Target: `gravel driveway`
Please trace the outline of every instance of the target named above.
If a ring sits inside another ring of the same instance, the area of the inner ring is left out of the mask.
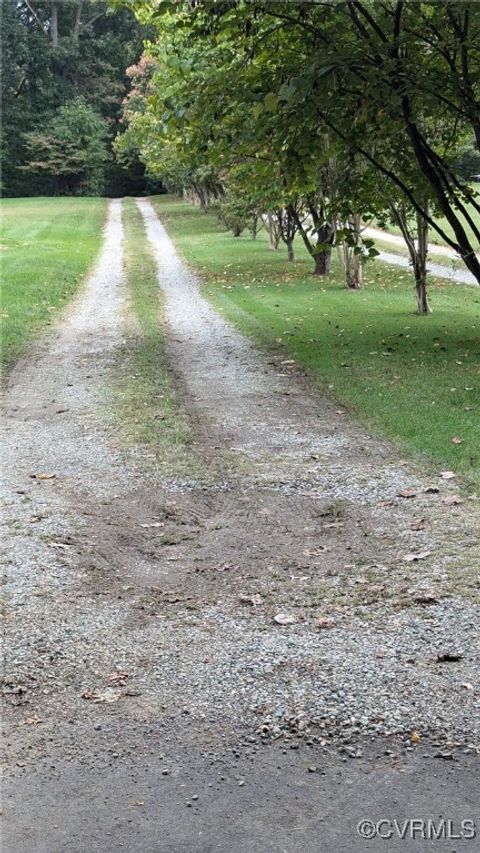
[[[109,382],[129,337],[128,295],[122,276],[121,201],[111,201],[102,256],[84,288],[58,324],[12,372],[4,398],[5,580],[4,722],[6,735],[5,838],[10,850],[32,853],[74,851],[215,851],[320,850],[322,822],[332,851],[387,849],[358,839],[353,827],[364,790],[366,809],[391,808],[395,799],[406,815],[420,777],[431,795],[422,801],[422,814],[463,802],[473,809],[479,787],[475,767],[478,744],[478,500],[468,497],[457,480],[420,472],[389,445],[367,435],[330,402],[320,399],[296,364],[262,354],[218,316],[201,295],[196,278],[179,259],[150,202],[139,200],[165,296],[169,362],[194,433],[195,475],[171,478],[140,447],[127,452],[109,415]],[[349,829],[335,823],[347,783],[353,786]],[[389,851],[410,849],[393,841]],[[219,812],[220,794],[228,805]]]

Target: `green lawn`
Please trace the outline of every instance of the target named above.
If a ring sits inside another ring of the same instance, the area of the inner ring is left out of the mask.
[[[49,323],[56,310],[69,299],[95,259],[101,244],[102,230],[106,209],[106,200],[99,198],[59,198],[6,199],[1,202],[2,224],[1,248],[2,252],[2,309],[1,313],[2,367],[9,366],[22,352],[27,344],[41,327]]]
[[[253,242],[247,235],[237,239],[220,229],[216,219],[183,202],[162,196],[155,199],[156,206],[186,260],[202,274],[207,295],[229,319],[267,348],[277,348],[306,367],[318,381],[320,387],[370,427],[402,442],[409,450],[428,457],[439,469],[450,468],[463,474],[467,482],[480,486],[480,290],[433,279],[431,287],[432,316],[416,316],[411,273],[376,262],[367,265],[365,290],[358,292],[346,292],[337,263],[328,282],[316,279],[310,274],[312,263],[296,240],[299,258],[293,266],[286,263],[284,251],[270,253],[263,238]]]

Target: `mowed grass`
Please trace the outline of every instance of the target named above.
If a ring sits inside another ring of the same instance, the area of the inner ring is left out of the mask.
[[[73,294],[95,260],[102,241],[102,229],[106,212],[106,200],[101,198],[58,198],[27,198],[2,200],[0,207],[2,218],[1,250],[2,266],[1,359],[3,369],[11,365],[41,328],[50,322],[55,313]]]
[[[311,276],[312,264],[297,239],[298,260],[293,264],[286,263],[284,250],[270,252],[263,237],[253,242],[247,234],[237,239],[222,230],[214,216],[202,214],[198,209],[176,199],[159,196],[154,203],[185,259],[202,275],[207,295],[223,314],[262,345],[277,350],[307,368],[322,390],[330,395],[355,418],[395,440],[439,469],[452,469],[462,474],[467,483],[480,486],[480,290],[432,279],[430,290],[433,314],[424,318],[416,315],[411,273],[376,261],[367,264],[364,291],[347,292],[337,261],[332,275],[325,281]]]
[[[167,367],[161,293],[158,282],[155,262],[145,230],[142,217],[133,199],[125,199],[123,203],[124,247],[124,269],[132,316],[132,333],[126,343],[120,363],[114,391],[114,408],[120,418],[128,443],[149,446],[165,465],[185,470],[192,460],[187,459],[186,446],[192,441],[188,422],[178,403],[174,385]]]

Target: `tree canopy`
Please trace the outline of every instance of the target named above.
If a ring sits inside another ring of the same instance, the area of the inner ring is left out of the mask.
[[[126,8],[114,10],[104,0],[4,0],[1,11],[3,86],[3,117],[2,138],[3,192],[7,195],[48,194],[52,192],[112,193],[116,195],[144,188],[144,169],[138,160],[129,161],[128,168],[121,167],[113,156],[100,156],[100,137],[107,151],[111,150],[114,138],[119,133],[123,100],[130,84],[125,69],[140,57],[144,41],[151,31],[135,19],[134,13]],[[63,153],[67,157],[69,170],[73,166],[72,151],[77,147],[78,172],[67,180],[65,170],[60,168],[57,181],[53,181],[53,165]],[[81,139],[87,123],[96,126],[96,131],[83,153]],[[67,140],[76,130],[79,134],[77,146],[74,139]]]
[[[464,163],[480,149],[480,9],[475,2],[452,3],[361,0],[291,2],[260,0],[164,0],[153,2],[116,0],[116,4],[134,10],[142,21],[154,27],[157,34],[148,47],[148,67],[125,116],[128,128],[119,149],[136,149],[150,170],[171,185],[195,192],[201,201],[233,193],[246,211],[289,211],[321,274],[327,270],[331,245],[346,241],[357,255],[369,256],[370,249],[361,238],[355,224],[372,216],[385,218],[416,217],[459,254],[480,283],[480,263],[476,254],[480,241],[480,230],[470,211],[480,212],[480,205]],[[443,218],[450,227],[447,232],[440,223]]]

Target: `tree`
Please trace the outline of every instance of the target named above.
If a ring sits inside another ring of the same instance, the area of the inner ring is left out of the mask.
[[[54,194],[74,194],[91,195],[100,194],[104,187],[105,171],[104,167],[108,157],[106,144],[107,128],[105,123],[92,107],[87,104],[83,98],[77,98],[59,109],[49,124],[41,131],[31,131],[25,135],[27,148],[32,158],[21,168],[31,174],[48,176],[50,191]]]
[[[480,59],[475,47],[480,35],[480,13],[475,3],[407,3],[396,0],[380,2],[306,0],[295,2],[261,0],[182,2],[161,0],[153,6],[128,0],[128,8],[136,8],[145,19],[150,8],[158,35],[152,52],[162,68],[154,80],[140,127],[150,129],[142,138],[142,156],[161,170],[167,164],[192,178],[203,165],[224,176],[241,164],[252,163],[256,183],[261,183],[263,164],[268,163],[286,195],[300,200],[295,215],[296,227],[315,262],[315,274],[328,273],[332,246],[342,243],[348,287],[360,285],[362,260],[374,251],[362,238],[361,220],[373,212],[386,215],[392,200],[416,216],[424,244],[428,225],[455,249],[480,282],[480,265],[465,226],[480,237],[467,205],[480,210],[475,194],[456,166],[459,151],[471,137],[480,140],[479,101]],[[413,259],[419,310],[426,312],[426,266],[417,253]],[[437,214],[446,217],[455,237],[443,230]]]
[[[107,131],[107,144],[110,148],[120,128],[123,99],[129,87],[125,69],[139,58],[143,47],[143,41],[152,31],[137,22],[132,12],[119,8],[114,14],[105,0],[2,0],[3,92],[3,192],[8,195],[49,193],[53,184],[49,176],[43,172],[35,174],[22,168],[32,157],[24,144],[24,133],[42,133],[51,123],[60,107],[81,97],[105,120]],[[105,191],[118,194],[124,190],[140,191],[144,185],[144,171],[137,158],[124,167],[110,158],[106,165]]]

